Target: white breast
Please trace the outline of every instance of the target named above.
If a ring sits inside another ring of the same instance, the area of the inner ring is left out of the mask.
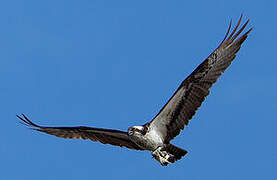
[[[162,138],[158,132],[152,129],[145,135],[146,137],[146,138],[154,144],[158,145],[162,145],[163,143],[163,142]]]

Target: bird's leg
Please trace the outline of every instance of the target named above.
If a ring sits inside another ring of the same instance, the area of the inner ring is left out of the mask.
[[[167,152],[168,151],[163,150],[163,148],[161,147],[159,147],[152,152],[152,156],[159,162],[160,162],[161,165],[165,166],[170,163],[174,163],[170,161],[172,155]]]

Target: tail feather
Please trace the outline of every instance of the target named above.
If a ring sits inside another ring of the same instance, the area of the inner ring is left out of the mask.
[[[165,148],[166,151],[173,155],[173,159],[170,161],[174,161],[172,163],[180,159],[185,155],[187,154],[187,151],[178,147],[175,146],[171,144],[168,144]]]
[[[159,147],[152,152],[152,156],[163,166],[167,166],[169,164],[174,163],[178,160],[182,158],[187,152],[187,151],[175,146],[171,144],[168,144],[162,147]]]

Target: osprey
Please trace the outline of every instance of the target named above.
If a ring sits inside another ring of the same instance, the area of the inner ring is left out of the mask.
[[[68,139],[87,139],[105,144],[109,144],[122,147],[125,147],[136,150],[147,150],[152,152],[152,156],[163,166],[173,163],[182,158],[188,151],[170,144],[170,141],[175,138],[194,115],[196,111],[201,105],[205,98],[209,93],[210,88],[231,63],[234,59],[242,44],[246,39],[252,28],[242,35],[238,37],[245,28],[249,21],[249,18],[244,25],[237,31],[241,21],[242,17],[241,15],[237,24],[230,34],[231,25],[231,21],[228,30],[223,40],[217,48],[184,80],[173,95],[154,118],[149,122],[141,126],[133,126],[129,128],[127,132],[116,130],[81,126],[73,127],[48,127],[38,125],[30,121],[23,113],[21,117],[17,115],[21,122],[35,130],[56,136]]]

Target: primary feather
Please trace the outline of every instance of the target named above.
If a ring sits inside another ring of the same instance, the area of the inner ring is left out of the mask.
[[[159,131],[165,142],[167,143],[171,140],[178,135],[185,125],[188,125],[189,121],[193,116],[196,112],[196,110],[200,107],[206,96],[208,96],[210,87],[213,85],[223,72],[224,72],[234,59],[242,44],[246,39],[252,28],[250,29],[240,37],[236,39],[248,24],[249,20],[241,27],[239,31],[236,31],[240,24],[242,17],[241,16],[237,24],[233,30],[229,36],[229,34],[231,27],[231,22],[227,32],[223,40],[217,48],[183,81],[177,90],[167,103],[150,123],[150,127],[156,131]]]
[[[79,126],[73,127],[49,127],[37,125],[31,121],[23,114],[20,116],[16,115],[21,121],[24,124],[37,131],[68,139],[89,139],[96,142],[100,142],[104,144],[109,144],[137,150],[148,150],[152,151],[152,156],[164,166],[170,163],[173,163],[182,158],[187,152],[186,150],[170,144],[170,141],[178,135],[185,125],[188,125],[189,121],[193,116],[202,103],[208,95],[211,87],[228,67],[234,59],[241,46],[246,39],[252,28],[250,29],[239,37],[239,36],[248,24],[249,20],[238,30],[242,17],[242,15],[233,30],[230,34],[231,26],[231,22],[224,38],[217,48],[184,80],[173,95],[154,118],[149,122],[142,126],[133,126],[129,128],[127,132],[116,130]]]

